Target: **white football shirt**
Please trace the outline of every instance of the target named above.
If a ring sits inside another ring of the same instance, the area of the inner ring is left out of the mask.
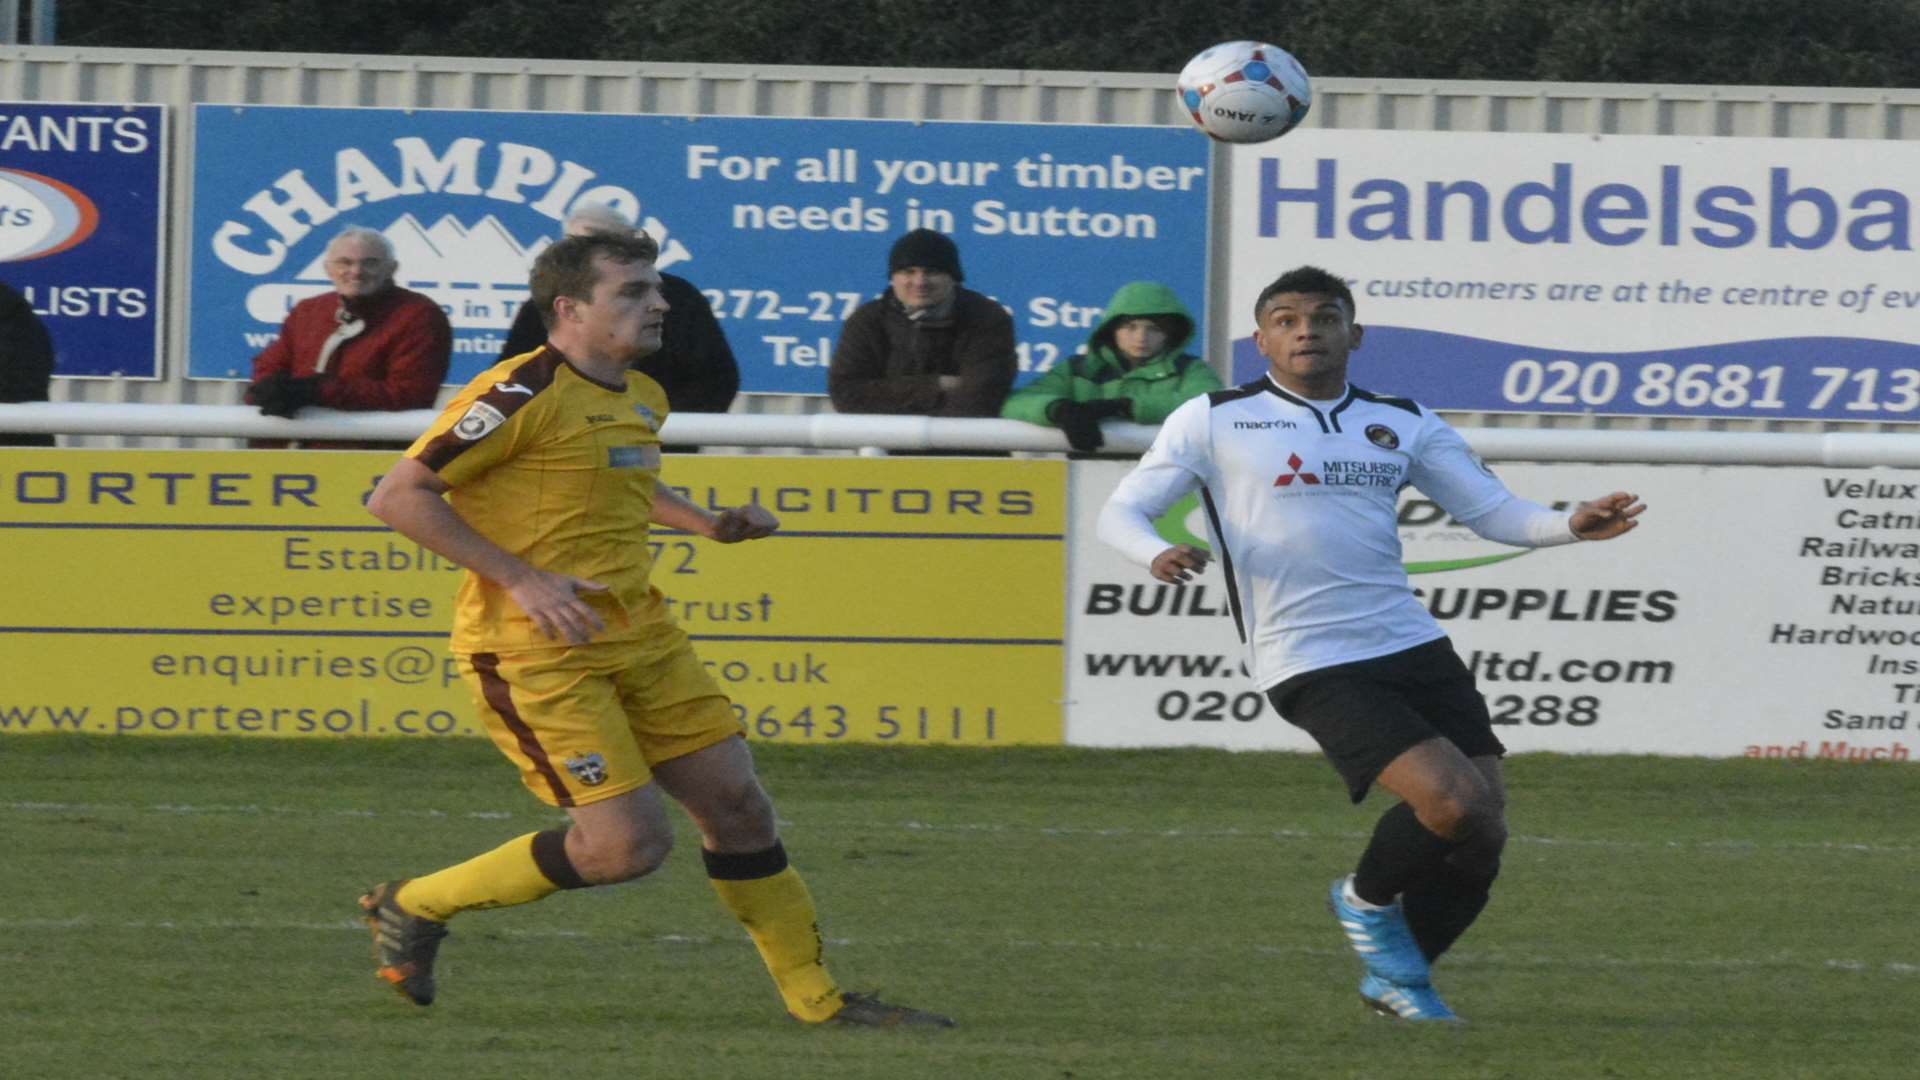
[[[1444,632],[1414,594],[1404,568],[1397,524],[1397,493],[1410,483],[1459,520],[1470,522],[1515,499],[1451,426],[1408,399],[1380,396],[1352,386],[1337,402],[1312,402],[1266,379],[1189,400],[1168,418],[1150,450],[1117,489],[1100,518],[1101,537],[1144,566],[1171,545],[1150,524],[1189,492],[1200,489],[1211,541],[1259,690],[1308,671],[1397,652],[1444,636]],[[1572,539],[1561,515],[1536,506],[1563,535],[1543,543]]]

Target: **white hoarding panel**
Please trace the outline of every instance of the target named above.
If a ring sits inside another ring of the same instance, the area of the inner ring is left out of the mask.
[[[1235,374],[1242,381],[1264,367],[1251,342],[1253,304],[1262,287],[1291,266],[1316,263],[1350,280],[1366,335],[1360,384],[1448,410],[1864,421],[1920,420],[1920,265],[1916,265],[1912,178],[1920,173],[1920,144],[1891,141],[1307,130],[1280,141],[1231,150],[1228,251]]]
[[[1642,527],[1620,540],[1527,551],[1484,542],[1410,488],[1400,503],[1401,536],[1411,584],[1475,672],[1500,736],[1511,750],[1912,760],[1920,746],[1920,473],[1893,470],[1509,465],[1497,470],[1514,492],[1543,503],[1566,505],[1622,488],[1639,494],[1649,505]],[[1091,461],[1073,466],[1067,740],[1076,745],[1313,749],[1311,741],[1275,714],[1247,679],[1218,561],[1187,587],[1162,585],[1097,541],[1095,523],[1101,506],[1129,465]],[[1159,524],[1170,543],[1205,530],[1199,518],[1178,508]]]

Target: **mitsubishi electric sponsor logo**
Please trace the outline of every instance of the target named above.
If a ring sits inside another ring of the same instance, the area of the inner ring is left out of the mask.
[[[1291,454],[1286,461],[1289,471],[1277,475],[1273,487],[1290,488],[1298,481],[1301,485],[1325,488],[1356,487],[1398,488],[1403,481],[1404,468],[1400,463],[1391,461],[1335,459],[1323,459],[1317,471],[1306,468],[1307,463],[1297,454]]]
[[[1402,484],[1404,468],[1399,462],[1387,461],[1327,460],[1322,467],[1324,485],[1335,487],[1370,487],[1396,489]]]
[[[662,247],[657,265],[663,268],[692,257],[657,218],[643,216],[640,199],[625,187],[597,182],[596,170],[536,146],[463,137],[438,145],[410,135],[379,146],[338,148],[325,174],[295,168],[245,197],[214,230],[208,242],[213,255],[227,268],[263,280],[247,292],[245,308],[253,320],[278,327],[294,304],[330,287],[323,265],[325,244],[349,223],[377,229],[392,243],[399,266],[396,282],[438,300],[455,329],[505,332],[528,297],[528,271],[533,260],[551,243],[567,213],[579,202],[606,203],[639,222]]]
[[[1320,481],[1318,475],[1310,471],[1303,471],[1304,461],[1296,454],[1291,454],[1287,460],[1290,472],[1281,474],[1277,477],[1273,486],[1278,487],[1290,487],[1297,479],[1304,485],[1318,485]]]

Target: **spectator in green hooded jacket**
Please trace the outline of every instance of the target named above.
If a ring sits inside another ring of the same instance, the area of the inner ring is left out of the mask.
[[[1100,421],[1108,418],[1127,419],[1146,424],[1160,424],[1178,405],[1195,396],[1224,388],[1219,378],[1201,358],[1181,351],[1193,336],[1194,319],[1171,289],[1154,281],[1128,282],[1115,293],[1082,353],[1007,397],[1001,411],[1002,417],[1062,428],[1072,449],[1090,453],[1103,445]]]

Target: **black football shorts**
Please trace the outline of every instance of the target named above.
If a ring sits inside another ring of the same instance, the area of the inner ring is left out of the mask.
[[[1381,771],[1405,751],[1438,735],[1449,739],[1468,757],[1503,756],[1507,750],[1494,734],[1488,709],[1473,676],[1445,637],[1400,652],[1303,673],[1268,689],[1267,696],[1281,717],[1310,734],[1345,781],[1353,801],[1359,803]]]

